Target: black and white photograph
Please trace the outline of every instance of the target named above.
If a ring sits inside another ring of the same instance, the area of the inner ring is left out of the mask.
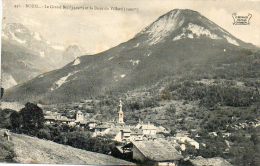
[[[32,164],[73,165],[170,166],[260,166],[260,0],[85,0],[2,0],[1,48],[0,159],[0,165]]]

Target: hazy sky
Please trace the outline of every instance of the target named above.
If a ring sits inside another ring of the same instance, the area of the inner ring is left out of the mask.
[[[52,43],[61,45],[65,47],[71,44],[78,44],[85,53],[94,53],[102,51],[126,41],[133,37],[137,33],[154,21],[160,16],[169,11],[176,8],[184,8],[196,10],[234,35],[243,41],[250,42],[256,45],[260,46],[260,1],[254,0],[193,0],[119,0],[33,0],[3,0],[4,4],[4,23],[10,23],[17,22],[23,24],[33,31],[39,32],[43,37]],[[28,4],[32,3],[42,5],[56,5],[63,4],[77,6],[117,7],[138,8],[138,10],[130,11],[116,11],[108,10],[104,11],[96,10],[75,11],[55,9],[48,9],[14,8],[15,3],[23,6],[27,3]],[[246,15],[251,12],[252,16],[250,25],[233,25],[232,13],[236,13],[240,15]]]

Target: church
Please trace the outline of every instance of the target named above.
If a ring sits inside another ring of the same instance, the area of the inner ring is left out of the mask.
[[[124,124],[124,113],[122,108],[122,106],[123,108],[122,101],[120,98],[119,105],[118,118],[118,123],[120,124]]]
[[[148,123],[144,123],[141,121],[135,125],[127,125],[124,120],[124,116],[123,105],[121,98],[119,101],[118,110],[118,116],[116,121],[112,123],[110,122],[103,123],[99,125],[96,126],[93,136],[102,136],[107,134],[109,135],[113,135],[115,140],[119,142],[124,142],[139,141],[151,139],[155,139],[158,131],[162,132],[161,131],[162,126],[157,127],[153,124],[149,122]],[[169,132],[167,131],[165,130],[165,132]]]

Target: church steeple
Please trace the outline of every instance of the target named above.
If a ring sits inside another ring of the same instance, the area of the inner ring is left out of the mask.
[[[122,102],[120,98],[119,105],[118,118],[118,123],[120,124],[124,124],[124,113],[122,109]]]

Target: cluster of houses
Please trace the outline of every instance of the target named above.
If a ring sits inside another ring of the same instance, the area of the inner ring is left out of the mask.
[[[139,141],[151,139],[154,139],[158,137],[162,137],[163,132],[164,134],[169,133],[164,127],[160,126],[156,126],[150,122],[146,123],[141,122],[139,119],[139,123],[133,126],[127,125],[125,124],[124,119],[124,113],[122,107],[122,102],[120,99],[118,115],[118,119],[117,121],[105,122],[99,122],[93,119],[87,120],[84,115],[81,111],[77,111],[75,117],[75,119],[68,118],[59,114],[55,115],[49,115],[44,117],[45,119],[45,123],[48,124],[67,124],[71,126],[76,126],[87,129],[93,131],[93,137],[108,135],[109,135],[113,136],[115,141],[122,142]]]
[[[98,123],[99,122],[93,119],[87,120],[86,120],[84,115],[81,111],[77,111],[75,117],[75,119],[72,119],[65,116],[63,116],[59,114],[55,115],[48,115],[44,116],[45,122],[45,124],[49,125],[54,124],[66,124],[70,126],[75,126],[83,128],[86,128],[91,130],[95,128],[95,127]]]
[[[108,135],[112,136],[115,141],[121,142],[121,146],[117,146],[111,151],[111,155],[115,156],[115,157],[139,162],[144,163],[147,165],[157,165],[174,166],[183,165],[197,166],[204,165],[208,163],[214,165],[212,166],[219,165],[211,162],[213,161],[222,165],[230,166],[231,164],[221,158],[215,158],[207,159],[199,157],[193,159],[185,160],[181,153],[183,151],[185,151],[187,143],[191,145],[196,149],[199,149],[199,143],[187,136],[187,134],[179,133],[174,137],[170,137],[165,138],[164,135],[170,134],[168,130],[161,126],[156,126],[150,122],[144,123],[140,120],[137,124],[132,126],[125,124],[124,119],[124,114],[123,110],[122,101],[120,100],[118,108],[118,117],[117,121],[105,122],[102,123],[95,120],[86,120],[85,116],[81,111],[77,111],[74,119],[70,119],[64,116],[59,115],[53,116],[45,116],[45,124],[51,124],[64,123],[72,126],[76,126],[93,131],[93,137]],[[179,151],[175,149],[178,147]]]
[[[143,123],[143,122],[139,120],[139,123],[135,125],[126,125],[124,121],[124,113],[122,107],[122,102],[120,99],[118,115],[118,120],[115,122],[108,122],[100,124],[96,126],[95,125],[95,130],[93,136],[96,137],[96,136],[111,135],[113,136],[115,141],[120,142],[127,143],[133,141],[141,141],[146,140],[153,139],[157,138],[158,133],[162,134],[163,133],[170,133],[164,127],[160,126],[158,127],[153,124],[149,122],[147,123]]]

